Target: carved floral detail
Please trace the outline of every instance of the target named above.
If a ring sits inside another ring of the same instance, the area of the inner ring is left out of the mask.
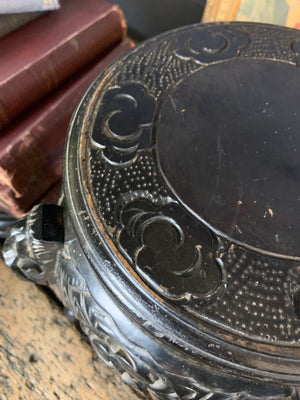
[[[119,88],[113,88],[105,92],[101,102],[92,133],[92,141],[93,145],[101,149],[101,155],[110,165],[126,165],[135,161],[139,151],[148,147],[151,143],[151,131],[155,108],[155,102],[153,97],[147,93],[146,89],[137,82],[125,84]]]
[[[99,358],[110,367],[116,368],[124,382],[139,390],[148,390],[156,398],[164,400],[259,400],[247,392],[226,393],[222,392],[212,392],[206,389],[202,384],[186,374],[180,367],[176,371],[173,365],[156,359],[154,354],[150,353],[145,342],[143,347],[134,341],[137,334],[131,337],[122,329],[117,311],[112,312],[106,298],[103,297],[100,305],[91,294],[88,283],[80,272],[74,265],[70,256],[68,243],[64,248],[59,254],[56,272],[58,287],[65,304],[79,321],[85,334],[89,337],[91,343]],[[285,397],[286,400],[298,400],[297,391],[290,387],[290,394]],[[158,330],[154,340],[162,337]],[[272,397],[263,397],[270,400]]]
[[[120,245],[123,253],[129,255],[139,275],[153,288],[162,295],[174,300],[182,300],[189,301],[197,299],[206,299],[223,289],[225,276],[222,262],[218,256],[220,249],[220,244],[206,228],[198,226],[197,235],[193,235],[192,231],[186,228],[190,224],[181,224],[187,217],[185,213],[177,203],[168,197],[156,199],[138,198],[126,201],[130,198],[130,194],[127,200],[125,196],[118,212],[121,227],[117,233],[117,241]]]
[[[239,55],[240,50],[247,45],[250,39],[245,33],[229,29],[221,26],[210,28],[202,28],[184,32],[177,37],[174,47],[175,54],[180,58],[189,60],[191,59],[198,63],[206,64],[220,60],[233,58]]]
[[[73,265],[66,246],[60,254],[60,259],[57,265],[57,270],[58,286],[65,305],[74,315],[79,321],[83,330],[88,337],[98,357],[110,367],[116,368],[124,382],[139,390],[150,390],[154,395],[158,396],[162,399],[169,399],[170,394],[174,400],[178,400],[185,397],[186,394],[195,394],[189,399],[197,399],[200,393],[204,396],[208,393],[202,390],[198,391],[188,387],[182,387],[181,391],[184,395],[183,397],[179,396],[173,387],[172,383],[158,373],[160,367],[152,357],[147,348],[141,348],[138,344],[133,342],[119,326],[116,316],[106,310],[106,304],[101,305],[95,301],[90,292],[87,283],[82,275]],[[142,358],[136,354],[143,354]],[[176,378],[180,378],[177,374]]]

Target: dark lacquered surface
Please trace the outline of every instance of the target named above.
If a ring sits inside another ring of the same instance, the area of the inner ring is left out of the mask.
[[[208,322],[215,336],[218,326],[246,341],[246,346],[257,341],[279,348],[299,343],[299,256],[297,243],[299,222],[297,184],[298,176],[298,124],[300,44],[299,31],[261,25],[233,24],[228,27],[221,24],[211,26],[201,25],[182,30],[136,49],[122,64],[98,83],[100,90],[89,112],[93,120],[86,129],[89,133],[85,151],[80,154],[88,160],[86,174],[94,210],[105,223],[103,228],[127,263],[125,273],[132,268],[131,273],[162,298],[164,303],[174,307],[193,324]],[[290,370],[277,364],[284,374],[295,372],[294,365]],[[247,353],[247,366],[252,363]],[[263,370],[269,361],[263,360]]]
[[[285,255],[299,256],[300,212],[300,189],[299,185],[300,173],[299,153],[300,149],[300,114],[299,110],[300,98],[300,71],[290,64],[264,60],[236,60],[214,64],[194,73],[171,90],[162,103],[157,130],[159,159],[166,178],[183,202],[214,228],[234,239],[261,249]]]

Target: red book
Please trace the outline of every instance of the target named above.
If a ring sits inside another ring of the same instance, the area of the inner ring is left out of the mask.
[[[35,103],[49,92],[57,87],[64,81],[91,61],[102,52],[119,42],[126,32],[126,23],[123,15],[118,7],[102,0],[75,0],[63,0],[60,9],[44,15],[27,25],[0,40],[0,52],[1,56],[0,73],[0,130],[23,111]]]
[[[0,208],[13,215],[18,216],[27,212],[48,190],[54,184],[61,178],[62,159],[65,137],[70,119],[73,112],[86,90],[103,69],[119,56],[135,45],[131,40],[126,39],[104,56],[100,57],[78,74],[71,79],[55,92],[16,123],[3,131],[0,140]]]
[[[30,190],[29,188],[23,196],[22,198],[16,199],[12,192],[7,187],[0,185],[1,198],[0,199],[0,210],[6,212],[6,213],[15,217],[21,217],[32,208],[35,204],[40,203],[47,203],[53,204],[57,203],[61,193],[62,185],[62,181],[60,178],[59,181],[48,189],[48,190],[42,197],[37,199],[33,201]]]
[[[0,209],[10,215],[17,217],[19,217],[25,214],[23,210],[27,208],[28,203],[35,204],[33,203],[32,203],[30,197],[30,193],[28,192],[21,198],[20,199],[16,199],[13,193],[9,188],[5,186],[0,184],[0,190],[1,194],[0,201]]]

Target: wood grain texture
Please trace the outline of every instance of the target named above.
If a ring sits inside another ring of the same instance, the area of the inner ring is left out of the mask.
[[[100,400],[147,400],[147,396],[135,392],[121,381],[117,373],[98,360],[91,347],[83,335],[64,315],[62,307],[43,290],[32,283],[19,280],[0,259],[0,400]]]

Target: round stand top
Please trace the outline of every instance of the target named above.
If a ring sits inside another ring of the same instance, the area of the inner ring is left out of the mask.
[[[159,330],[167,336],[169,331],[188,348],[198,348],[215,362],[239,371],[243,376],[289,383],[300,382],[300,244],[300,31],[263,24],[231,23],[226,24],[199,24],[166,33],[141,44],[117,61],[98,78],[86,94],[73,119],[67,145],[65,167],[65,190],[67,206],[72,211],[74,227],[93,269],[117,299],[139,319],[139,313],[155,319]]]

